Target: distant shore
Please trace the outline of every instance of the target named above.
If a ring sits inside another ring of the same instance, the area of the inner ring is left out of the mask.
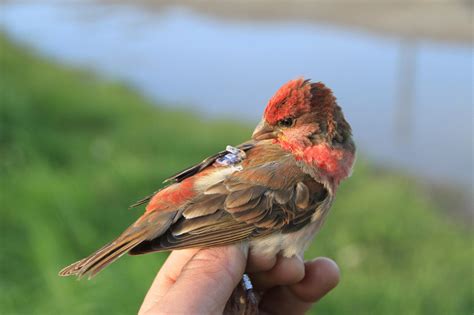
[[[463,43],[467,44],[472,43],[473,37],[472,32],[473,22],[472,15],[473,5],[471,1],[451,0],[441,2],[416,0],[412,1],[365,1],[361,0],[347,1],[340,0],[332,1],[310,1],[306,0],[286,1],[272,1],[268,0],[250,1],[201,1],[181,0],[177,1],[163,0],[154,1],[149,0],[126,1],[122,0],[96,0],[96,2],[114,4],[129,4],[139,6],[145,6],[152,11],[158,12],[174,7],[180,7],[218,18],[241,20],[266,21],[270,20],[306,22],[331,25],[394,36],[406,39],[422,39]]]

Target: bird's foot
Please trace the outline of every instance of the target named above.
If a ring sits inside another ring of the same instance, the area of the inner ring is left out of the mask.
[[[258,314],[258,305],[259,301],[257,293],[255,292],[252,284],[248,275],[244,274],[238,286],[234,290],[228,301],[224,310],[224,315],[254,315]]]

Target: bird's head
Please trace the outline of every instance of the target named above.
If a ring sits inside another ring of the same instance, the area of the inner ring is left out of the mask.
[[[349,123],[345,119],[341,109],[337,104],[333,92],[322,83],[314,83],[300,78],[288,82],[282,86],[270,100],[264,112],[263,119],[256,128],[252,136],[256,141],[271,139],[285,149],[293,154],[297,160],[304,162],[308,166],[317,168],[319,172],[331,177],[338,182],[349,175],[354,160],[355,148]]]

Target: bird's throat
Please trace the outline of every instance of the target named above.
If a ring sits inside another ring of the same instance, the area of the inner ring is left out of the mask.
[[[302,142],[296,142],[278,141],[282,148],[293,153],[296,159],[297,160],[303,162],[310,167],[316,168],[319,174],[337,184],[342,180],[350,175],[354,161],[354,154],[346,150],[338,148],[334,148],[324,143],[308,145]]]
[[[353,154],[345,150],[336,148],[332,148],[325,144],[318,144],[305,148],[303,155],[303,159],[309,164],[313,165],[328,175],[339,181],[349,176],[353,162]]]

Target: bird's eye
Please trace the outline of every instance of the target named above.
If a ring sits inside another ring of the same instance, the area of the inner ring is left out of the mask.
[[[294,121],[292,118],[287,118],[283,119],[279,121],[278,122],[278,126],[283,127],[291,127],[293,125]]]

